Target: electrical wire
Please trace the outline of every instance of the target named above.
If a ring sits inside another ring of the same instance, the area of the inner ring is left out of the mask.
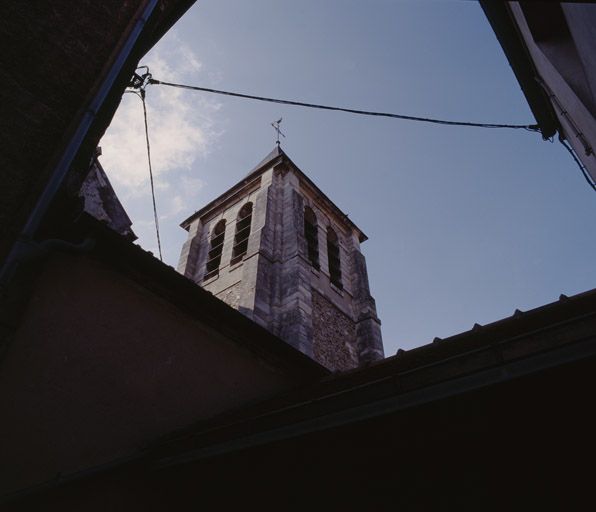
[[[534,132],[540,132],[538,124],[528,125],[482,123],[459,121],[452,121],[433,118],[426,118],[392,113],[369,111],[287,100],[251,95],[196,86],[161,81],[153,78],[145,66],[147,72],[139,80],[140,93],[133,91],[125,91],[135,93],[141,98],[143,105],[148,160],[152,194],[153,206],[157,238],[160,257],[163,261],[162,256],[158,220],[155,196],[151,159],[146,107],[145,102],[145,88],[147,84],[161,85],[189,90],[204,92],[260,101],[281,104],[333,111],[337,111],[361,115],[393,118],[397,119],[453,126],[462,126],[486,128],[496,128],[523,129]],[[586,181],[592,189],[596,191],[596,185],[587,171],[572,149],[560,135],[558,140],[566,148],[581,171]]]
[[[560,135],[559,140],[564,147],[565,147],[572,157],[580,169],[585,179],[592,189],[596,192],[596,185],[590,176],[587,170],[583,165],[576,155],[571,146],[567,143],[565,141]]]
[[[534,132],[538,132],[539,128],[537,124],[529,125],[503,124],[481,123],[458,121],[453,121],[431,118],[418,117],[392,113],[370,111],[316,104],[251,95],[233,92],[188,85],[166,82],[150,78],[147,82],[154,85],[160,85],[229,96],[266,102],[334,111],[338,111],[361,115],[393,118],[412,121],[424,122],[443,125],[476,127],[487,128],[498,128],[523,129]]]
[[[166,82],[153,79],[146,67],[146,74],[142,76],[135,75],[140,81],[132,85],[140,91],[130,90],[124,91],[136,94],[142,102],[148,163],[156,234],[160,260],[163,261],[153,175],[150,144],[145,97],[145,88],[147,84],[160,85],[229,96],[266,102],[326,110],[343,112],[360,115],[383,117],[444,125],[489,128],[523,129],[534,132],[540,132],[538,125],[527,125],[480,123],[457,121],[452,121],[433,118],[426,118],[392,113],[369,111],[338,107],[265,97],[188,85]],[[585,179],[591,188],[596,192],[596,185],[585,168],[572,149],[560,135],[558,140],[566,148],[581,171]]]
[[[147,114],[145,98],[145,91],[142,87],[139,92],[128,90],[124,92],[128,93],[132,93],[136,95],[141,99],[143,108],[144,121],[146,144],[148,163],[152,198],[154,218],[159,255],[161,261],[163,261],[162,251],[161,246],[159,225],[156,204],[155,192],[152,168],[150,143],[148,127]]]

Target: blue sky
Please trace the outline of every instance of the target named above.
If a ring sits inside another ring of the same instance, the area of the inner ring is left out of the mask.
[[[367,258],[372,292],[376,299],[387,355],[470,329],[474,323],[484,324],[511,315],[516,308],[526,310],[596,286],[596,238],[589,227],[596,213],[596,194],[585,184],[579,170],[559,143],[551,144],[532,132],[440,126],[289,107],[151,86],[147,95],[164,260],[175,267],[186,234],[177,224],[236,182],[272,149],[275,139],[270,123],[283,115],[284,150],[370,238],[362,247]],[[535,122],[497,40],[477,2],[306,0],[298,2],[274,0],[203,0],[195,5],[140,63],[149,65],[155,78],[260,95],[419,116],[496,123],[530,123]],[[142,246],[157,254],[145,157],[140,101],[127,94],[102,142],[103,164],[133,221]]]

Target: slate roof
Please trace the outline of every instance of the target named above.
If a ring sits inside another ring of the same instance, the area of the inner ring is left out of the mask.
[[[276,145],[273,150],[266,156],[254,167],[245,175],[249,176],[258,171],[262,168],[273,162],[276,158],[284,156],[288,158],[285,152],[281,149],[280,145]]]
[[[369,239],[366,235],[329,197],[301,170],[281,148],[278,144],[272,151],[266,156],[239,182],[235,185],[184,220],[180,225],[183,229],[188,230],[192,221],[204,215],[240,190],[260,174],[278,161],[285,160],[301,177],[328,205],[341,218],[351,227],[359,233],[359,240],[361,243]]]
[[[84,199],[84,210],[98,220],[103,222],[112,229],[129,240],[134,241],[138,238],[132,229],[132,222],[129,217],[114,190],[108,177],[96,156],[92,162],[91,169],[82,185],[79,195]]]

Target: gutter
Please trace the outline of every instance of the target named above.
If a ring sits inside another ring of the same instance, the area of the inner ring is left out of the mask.
[[[109,69],[105,78],[85,110],[83,116],[66,146],[43,191],[28,218],[17,240],[12,247],[0,271],[0,290],[6,287],[14,274],[24,255],[30,254],[32,240],[44,217],[49,207],[63,183],[73,161],[98,115],[101,108],[112,89],[119,74],[122,70],[146,24],[157,6],[158,0],[147,0],[141,13],[131,29],[129,34]]]

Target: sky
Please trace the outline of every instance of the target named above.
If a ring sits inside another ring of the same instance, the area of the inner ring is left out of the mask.
[[[596,197],[563,147],[528,131],[450,127],[269,104],[153,85],[146,92],[161,239],[165,262],[175,268],[186,233],[179,225],[185,218],[236,183],[274,147],[275,135],[270,123],[282,116],[282,149],[370,238],[361,248],[367,259],[370,284],[380,317],[386,356],[464,331],[512,315],[515,309],[526,310],[596,287],[596,238],[590,226],[596,214]],[[511,69],[478,3],[461,1],[329,0],[204,0],[196,3],[141,62],[160,80],[285,99],[454,120],[528,125],[535,122]],[[101,161],[132,221],[141,246],[157,255],[140,99],[127,93],[101,143],[103,154]]]

